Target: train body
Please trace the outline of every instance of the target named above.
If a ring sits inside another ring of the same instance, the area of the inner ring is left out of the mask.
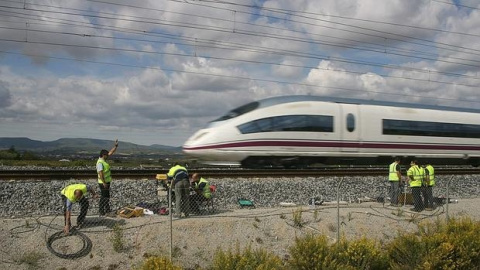
[[[385,164],[391,162],[393,156],[422,160],[428,160],[435,164],[470,164],[478,166],[480,162],[480,110],[400,103],[306,96],[283,96],[256,101],[234,109],[197,132],[187,140],[183,146],[183,152],[205,163],[229,165],[240,165],[244,167],[267,167],[271,166],[294,167],[302,167],[314,164]]]

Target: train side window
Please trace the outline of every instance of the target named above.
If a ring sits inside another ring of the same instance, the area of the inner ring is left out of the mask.
[[[243,135],[244,134],[254,133],[267,132],[271,132],[273,128],[272,125],[272,118],[264,118],[262,119],[261,119],[250,122],[240,125],[237,127]]]
[[[436,122],[419,121],[405,120],[383,119],[383,134],[388,135],[399,135],[420,136],[443,137],[472,138],[480,138],[480,125],[452,123]]]
[[[215,122],[222,121],[237,117],[244,114],[254,110],[258,108],[260,104],[259,102],[253,102],[239,107],[233,110],[232,110],[225,115],[211,122]]]
[[[283,116],[278,116],[259,119],[236,126],[242,134],[266,132],[333,132],[333,116],[321,115],[287,115]]]
[[[347,113],[346,122],[346,127],[349,132],[353,132],[355,129],[355,118],[353,114],[349,113],[348,115]]]

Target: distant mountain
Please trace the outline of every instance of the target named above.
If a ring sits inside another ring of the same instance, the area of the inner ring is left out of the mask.
[[[106,140],[83,138],[64,138],[53,141],[40,141],[22,137],[0,137],[0,149],[8,149],[13,146],[18,151],[47,152],[53,152],[90,153],[96,153],[103,149],[111,150],[115,142],[111,140]],[[155,144],[150,146],[140,145],[128,142],[120,141],[117,153],[132,154],[153,154],[161,152],[181,152],[181,147],[175,147]]]

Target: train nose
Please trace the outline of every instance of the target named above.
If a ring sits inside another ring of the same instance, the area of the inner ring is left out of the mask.
[[[205,137],[209,132],[204,130],[200,130],[190,137],[184,144],[182,148],[183,148],[183,152],[188,153],[196,152],[195,151],[195,149],[202,146],[202,138],[206,138]]]

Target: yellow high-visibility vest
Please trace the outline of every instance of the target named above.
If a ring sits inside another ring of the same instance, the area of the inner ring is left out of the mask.
[[[84,196],[87,192],[87,186],[84,184],[72,184],[62,189],[61,194],[65,196],[67,199],[73,203],[77,202],[77,201],[74,194],[75,190],[81,190]]]
[[[431,186],[435,186],[435,175],[433,166],[429,165],[427,165],[426,168],[429,172],[429,180],[430,180],[428,185]]]
[[[102,163],[103,167],[103,171],[104,181],[106,183],[110,183],[112,180],[110,168],[110,166],[103,158],[99,158],[97,161],[97,165],[98,163]],[[101,180],[100,175],[98,175],[98,183],[100,184],[104,183]]]
[[[205,185],[202,191],[203,196],[208,199],[212,198],[211,197],[210,185],[209,185],[208,181],[201,177],[198,183],[195,184],[195,186],[198,190],[198,186],[202,183],[205,183]]]
[[[188,172],[186,168],[180,165],[175,165],[177,166],[172,167],[167,174],[167,179],[169,180],[173,180],[177,181],[183,179],[188,179]],[[181,177],[181,179],[176,179],[179,177]]]
[[[419,167],[417,166],[419,165],[412,165],[407,172],[407,176],[412,176],[414,181],[410,180],[409,186],[412,187],[421,187],[422,185],[422,181],[424,176],[423,169]]]
[[[389,181],[399,182],[399,178],[397,174],[396,168],[398,164],[395,162],[393,162],[389,167]]]

